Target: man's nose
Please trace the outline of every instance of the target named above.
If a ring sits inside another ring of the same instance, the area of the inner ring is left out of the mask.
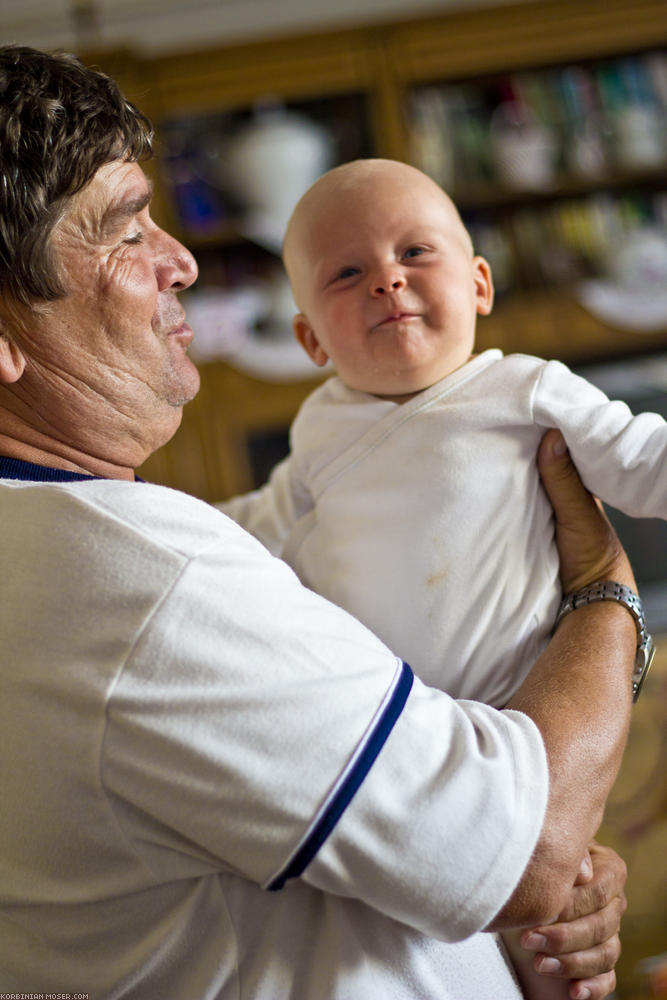
[[[371,285],[371,293],[375,296],[380,296],[393,291],[397,291],[404,287],[406,283],[400,268],[393,267],[381,270],[374,276]]]
[[[162,231],[162,239],[156,269],[160,290],[172,289],[179,291],[189,287],[194,283],[198,275],[198,268],[195,260],[191,253],[179,241]]]

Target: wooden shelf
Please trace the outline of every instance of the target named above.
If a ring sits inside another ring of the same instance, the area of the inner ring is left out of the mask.
[[[667,326],[662,330],[647,334],[616,329],[598,320],[579,304],[571,293],[559,290],[515,295],[497,304],[489,317],[479,317],[476,344],[478,350],[499,346],[505,353],[527,353],[550,359],[556,359],[572,365],[620,359],[667,349]]]
[[[634,52],[661,46],[667,38],[667,9],[663,0],[538,0],[533,2],[457,11],[443,17],[434,17],[392,26],[388,33],[394,68],[403,86],[475,77],[494,73],[544,67],[581,59],[600,58],[622,52]]]
[[[473,209],[510,209],[527,206],[549,204],[562,199],[579,197],[600,192],[620,192],[636,190],[660,190],[666,187],[667,161],[660,167],[631,170],[615,170],[585,177],[562,173],[556,177],[552,185],[539,189],[524,189],[488,183],[453,190],[452,194],[460,211],[464,212]]]

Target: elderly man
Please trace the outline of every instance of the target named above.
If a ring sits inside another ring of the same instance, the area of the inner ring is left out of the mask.
[[[623,899],[624,866],[611,852],[591,846],[592,872],[574,884],[617,770],[628,724],[637,633],[634,618],[620,602],[595,600],[566,617],[507,711],[455,700],[426,687],[359,623],[301,586],[290,570],[218,511],[182,494],[135,480],[133,469],[174,433],[199,377],[186,352],[192,335],[176,296],[196,279],[195,261],[149,216],[150,187],[137,161],[150,153],[151,127],[109,79],[68,57],[9,47],[0,50],[0,481],[3,657],[1,666],[0,991],[85,991],[95,1000],[126,997],[135,1000],[338,1000],[366,997],[508,1000],[521,995],[495,931],[559,921],[523,937],[541,969],[572,978],[571,997],[601,997],[612,988]],[[632,573],[617,543],[554,438],[542,443],[540,469],[556,510],[564,589],[571,590],[608,578],[632,588]]]

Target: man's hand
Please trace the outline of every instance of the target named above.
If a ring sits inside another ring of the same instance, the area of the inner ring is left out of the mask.
[[[583,490],[578,474],[568,455],[564,439],[559,431],[551,430],[544,435],[538,453],[538,464],[543,485],[553,506],[556,525],[556,539],[560,560],[560,572],[563,592],[568,593],[598,580],[615,580],[636,590],[636,584],[627,558],[615,533],[594,498]]]
[[[611,849],[593,842],[589,849],[591,868],[589,873],[582,872],[575,882],[570,899],[555,923],[525,931],[521,934],[520,943],[527,950],[537,953],[533,961],[534,969],[546,976],[570,979],[569,995],[572,1000],[601,1000],[614,990],[616,980],[614,968],[621,951],[619,936],[620,922],[627,905],[624,893],[627,871],[623,860]]]

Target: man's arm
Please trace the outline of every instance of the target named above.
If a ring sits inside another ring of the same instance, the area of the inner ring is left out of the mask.
[[[626,609],[613,603],[598,603],[564,617],[549,645],[508,706],[530,715],[542,733],[548,759],[550,784],[547,813],[535,852],[514,893],[489,927],[498,930],[554,920],[566,905],[582,858],[601,820],[605,802],[618,771],[630,720],[632,674],[637,638],[634,621]],[[635,588],[632,572],[620,544],[592,498],[584,492],[557,431],[547,433],[539,452],[540,473],[554,508],[563,588],[565,593],[597,580],[611,579]]]

